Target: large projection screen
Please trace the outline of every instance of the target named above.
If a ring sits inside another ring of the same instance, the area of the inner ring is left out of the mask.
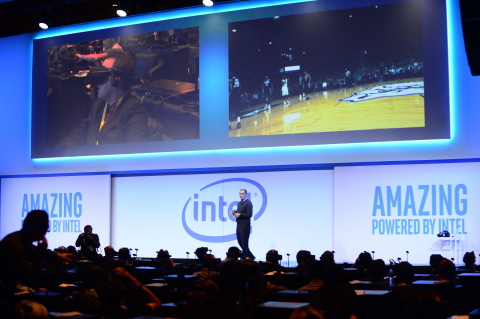
[[[365,4],[308,2],[229,11],[141,23],[34,40],[33,51],[32,158],[228,149],[257,148],[285,146],[450,139],[450,121],[446,13],[446,1],[378,0]],[[114,39],[136,60],[143,61],[152,69],[162,60],[163,65],[145,77],[142,71],[132,92],[149,112],[149,128],[162,127],[163,131],[154,138],[142,142],[75,146],[59,144],[67,133],[88,115],[88,101],[96,95],[83,87],[84,79],[81,72],[89,66],[75,58],[76,54],[100,53],[103,47],[97,43]],[[73,107],[71,100],[87,106]],[[61,112],[74,119],[66,121]],[[288,100],[282,96],[288,88]],[[284,75],[288,82],[281,83]]]

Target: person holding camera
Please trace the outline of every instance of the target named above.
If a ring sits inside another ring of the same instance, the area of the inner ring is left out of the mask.
[[[96,258],[98,254],[96,249],[100,247],[99,235],[92,233],[93,229],[91,225],[86,225],[84,228],[84,232],[79,235],[75,243],[76,247],[80,247],[80,253],[83,255],[84,259],[90,260]]]

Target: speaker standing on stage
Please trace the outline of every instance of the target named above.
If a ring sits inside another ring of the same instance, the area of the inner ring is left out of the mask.
[[[92,226],[86,225],[84,228],[84,233],[81,233],[78,237],[75,244],[77,247],[81,247],[80,252],[87,260],[98,255],[96,249],[100,247],[99,235],[92,233]]]
[[[248,245],[250,233],[250,220],[252,216],[253,206],[252,202],[247,198],[247,190],[241,189],[239,193],[240,199],[237,205],[237,211],[232,211],[229,213],[236,218],[237,226],[236,233],[238,242],[240,246],[243,251],[245,258],[254,259],[256,258],[251,252]]]

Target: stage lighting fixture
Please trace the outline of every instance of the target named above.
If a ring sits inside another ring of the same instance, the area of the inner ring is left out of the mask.
[[[45,30],[49,28],[50,24],[50,18],[48,13],[44,15],[43,15],[40,20],[38,26],[43,30]]]
[[[120,4],[115,4],[112,6],[116,7],[116,12],[117,16],[122,17],[123,17],[127,16],[128,12],[128,9],[126,5],[122,3],[118,3]]]
[[[210,7],[214,5],[214,1],[212,0],[203,0],[203,4],[208,7]]]

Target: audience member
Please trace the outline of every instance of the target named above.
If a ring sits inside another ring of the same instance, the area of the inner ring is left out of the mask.
[[[24,220],[22,229],[4,237],[0,243],[0,255],[3,259],[0,263],[0,280],[12,294],[15,290],[15,287],[19,284],[36,289],[39,288],[38,281],[41,268],[46,258],[58,258],[62,260],[69,261],[73,260],[74,256],[68,253],[59,253],[48,250],[48,242],[45,236],[49,228],[49,221],[48,214],[42,210],[34,210],[29,212]]]
[[[233,246],[229,248],[226,254],[227,256],[224,262],[230,260],[237,261],[241,258],[243,257],[243,253],[238,247],[234,246]]]
[[[99,235],[92,233],[93,229],[91,225],[86,225],[84,228],[84,232],[79,235],[75,243],[75,247],[80,247],[80,253],[84,259],[89,260],[95,260],[98,255],[97,250],[100,246]]]
[[[310,263],[308,275],[309,275],[311,281],[307,284],[298,289],[300,291],[311,291],[315,290],[319,288],[324,284],[322,279],[323,277],[323,272],[324,268],[328,265],[333,264],[328,260],[322,259],[324,260],[317,261],[313,261]]]
[[[464,254],[463,261],[465,265],[465,269],[469,269],[474,270],[475,266],[476,258],[475,254],[472,250],[472,252],[467,252]]]
[[[309,265],[311,261],[315,260],[315,256],[311,255],[310,251],[302,250],[301,250],[297,253],[296,257],[298,265],[295,269],[296,272],[303,273],[308,273],[309,269]]]
[[[280,265],[279,261],[282,260],[282,255],[279,254],[278,251],[272,249],[267,252],[266,257],[266,261],[267,262],[259,264],[261,265],[261,269],[264,274],[271,275],[275,273],[283,273],[285,272],[285,268]]]
[[[45,319],[49,318],[48,312],[44,305],[40,304],[40,303],[28,300],[22,300],[16,305],[14,312],[14,319]]]
[[[204,256],[203,254],[201,261],[203,266],[202,270],[198,272],[194,272],[193,275],[198,275],[202,278],[206,279],[207,278],[215,278],[219,274],[217,270],[218,266],[218,262],[214,255],[210,254],[205,254]]]

